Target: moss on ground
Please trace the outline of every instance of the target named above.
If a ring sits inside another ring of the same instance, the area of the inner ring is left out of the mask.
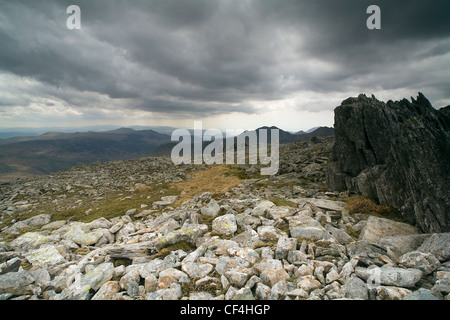
[[[274,197],[266,199],[272,202],[277,206],[287,206],[295,208],[299,207],[298,206],[298,204],[294,202],[279,198],[272,198]]]

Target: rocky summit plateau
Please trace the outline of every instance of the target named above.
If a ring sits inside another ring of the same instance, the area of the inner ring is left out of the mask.
[[[350,188],[333,189],[329,184],[330,164],[339,160],[336,156],[337,130],[336,137],[319,137],[280,145],[280,170],[276,176],[259,176],[259,165],[174,165],[167,156],[81,165],[47,176],[18,180],[1,184],[0,207],[0,299],[7,300],[321,300],[347,299],[380,300],[450,300],[450,233],[423,230],[417,221],[409,219],[396,204],[382,203]],[[342,184],[353,178],[340,175]],[[366,165],[362,165],[351,175],[356,176]],[[448,221],[441,221],[440,226],[448,225]]]

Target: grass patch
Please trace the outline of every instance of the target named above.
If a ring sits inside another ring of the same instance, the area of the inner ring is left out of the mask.
[[[230,166],[229,165],[228,170],[225,174],[227,176],[234,176],[242,180],[249,179],[255,179],[260,178],[262,177],[258,174],[253,174],[246,171],[246,169],[241,168],[237,166]]]
[[[379,205],[369,199],[359,195],[355,195],[343,200],[346,202],[345,207],[350,214],[357,214],[355,213],[374,215],[380,217],[386,218],[397,221],[404,222],[404,220],[401,215],[399,211],[395,208],[391,206],[385,206]]]
[[[276,184],[276,183],[268,181],[260,181],[252,185],[253,188],[266,188],[270,186],[275,186]]]
[[[191,199],[196,195],[206,192],[210,192],[214,194],[222,193],[227,191],[234,187],[235,187],[242,183],[243,179],[236,175],[233,167],[226,165],[213,165],[206,170],[195,172],[192,177],[193,178],[186,181],[173,183],[171,187],[183,192],[179,197],[179,198],[174,204],[174,206],[178,206],[184,201]]]
[[[295,208],[299,207],[298,206],[298,204],[294,202],[290,201],[280,198],[268,198],[267,200],[271,201],[272,202],[277,206],[287,206]]]
[[[84,206],[81,208],[70,209],[59,212],[52,212],[52,221],[65,220],[78,221],[88,223],[97,219],[102,218],[110,219],[115,217],[119,217],[125,214],[129,209],[138,208],[143,204],[147,205],[151,208],[153,202],[158,201],[164,196],[178,195],[181,192],[168,184],[162,183],[137,189],[133,192],[123,193],[110,196],[99,204]],[[92,209],[89,214],[85,214],[88,209]]]
[[[75,198],[83,200],[83,205],[79,207],[61,210],[58,210],[56,206],[67,206],[69,204],[74,205],[75,197],[69,197],[63,200],[64,204],[61,203],[57,205],[53,204],[51,200],[40,203],[33,211],[20,216],[21,221],[43,213],[48,213],[52,215],[51,222],[62,220],[83,222],[88,223],[100,218],[110,219],[122,216],[130,209],[134,208],[139,209],[142,204],[148,205],[147,209],[152,207],[153,202],[158,201],[164,196],[179,195],[181,191],[168,183],[161,183],[139,188],[134,191],[117,192],[107,195],[104,200],[97,201],[91,200],[88,196]],[[2,241],[10,242],[21,235],[27,232],[39,231],[41,226],[22,229],[19,235],[11,235],[3,233],[1,235]],[[2,221],[7,225],[11,225],[12,219],[17,217],[12,216]],[[90,210],[88,214],[85,213]]]
[[[357,230],[350,226],[347,226],[346,229],[346,233],[356,240],[358,239],[361,232],[361,230]]]

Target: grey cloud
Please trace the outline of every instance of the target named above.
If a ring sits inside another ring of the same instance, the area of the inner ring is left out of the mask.
[[[221,103],[204,103],[180,101],[172,101],[161,99],[152,99],[150,100],[145,100],[134,106],[134,108],[162,113],[168,113],[174,116],[189,117],[189,115],[196,117],[204,117],[223,114],[227,114],[235,112],[240,112],[250,114],[258,112],[255,108],[248,104],[244,103],[236,105]]]
[[[450,44],[450,1],[432,1],[349,1],[305,1],[283,0],[236,1],[208,0],[173,1],[169,0],[136,1],[86,0],[13,1],[0,0],[0,70],[35,79],[51,87],[40,92],[45,97],[53,96],[75,106],[97,103],[95,94],[80,98],[83,93],[94,93],[107,96],[111,100],[129,100],[130,104],[124,107],[170,115],[215,115],[237,112],[251,114],[259,112],[249,101],[281,100],[301,91],[310,91],[322,94],[358,90],[381,88],[385,90],[401,88],[433,92],[436,99],[449,99],[450,76],[437,72],[424,73],[424,69],[413,67],[430,59],[437,60],[431,67],[433,71],[448,67],[435,64],[449,62]],[[82,10],[82,31],[70,31],[65,28],[67,5],[78,4]],[[365,27],[367,17],[366,8],[371,4],[378,4],[382,10],[382,30],[370,31]]]

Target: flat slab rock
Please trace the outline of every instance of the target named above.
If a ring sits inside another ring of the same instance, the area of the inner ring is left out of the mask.
[[[374,216],[370,216],[367,221],[367,222],[360,235],[360,240],[366,240],[373,243],[377,243],[381,238],[396,236],[410,235],[419,233],[419,230],[415,227],[411,225],[404,223],[394,221],[387,219]]]
[[[417,282],[422,278],[423,274],[420,270],[411,268],[405,269],[401,268],[397,268],[391,267],[386,265],[380,268],[376,267],[372,268],[368,268],[356,267],[355,270],[356,275],[364,280],[369,282],[375,285],[384,285],[401,287],[410,288],[414,287]]]
[[[345,203],[341,201],[337,201],[324,199],[308,198],[300,198],[302,199],[299,199],[316,206],[321,209],[332,211],[343,211],[344,209]]]

